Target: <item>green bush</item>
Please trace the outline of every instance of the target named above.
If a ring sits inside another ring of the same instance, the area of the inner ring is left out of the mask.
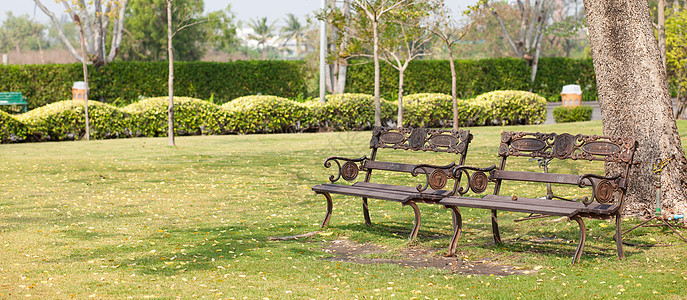
[[[488,112],[485,116],[484,125],[493,125],[538,124],[543,123],[546,119],[546,99],[536,94],[523,91],[495,91],[480,95],[473,100],[473,105],[480,106],[480,110],[484,109]],[[482,125],[482,120],[480,119],[475,125]]]
[[[554,119],[556,123],[574,122],[585,121],[590,121],[592,117],[593,108],[589,106],[576,106],[572,107],[561,106],[554,108],[553,113]]]
[[[374,104],[374,96],[363,94],[336,94],[334,95],[326,95],[326,104],[309,104],[312,110],[317,124],[316,126],[322,130],[365,130],[374,127],[374,115],[375,111]],[[383,125],[394,121],[397,109],[397,103],[380,99],[381,109],[381,120]],[[315,98],[313,102],[318,103],[320,98]]]
[[[278,133],[295,132],[300,131],[310,126],[308,110],[305,105],[285,98],[274,96],[245,96],[233,100],[221,106],[232,114],[230,125],[231,130],[240,133]]]
[[[67,100],[50,104],[30,111],[19,116],[17,119],[27,125],[32,139],[40,141],[46,141],[75,140],[85,135],[85,111],[83,101]],[[131,137],[131,124],[128,113],[121,110],[113,106],[95,101],[88,101],[88,107],[90,130],[90,137],[94,139],[102,139],[124,137]]]
[[[228,123],[231,118],[231,114],[223,109],[219,106],[202,100],[184,97],[174,97],[174,104],[175,134],[180,135],[222,134],[229,132]],[[123,110],[131,114],[132,123],[134,124],[133,133],[136,136],[156,137],[157,136],[167,136],[168,130],[168,97],[158,97],[145,99],[133,104],[126,106]]]
[[[28,130],[26,125],[18,120],[13,116],[0,110],[0,143],[20,142],[26,140],[28,136]]]
[[[526,60],[513,58],[491,58],[478,60],[456,60],[457,86],[458,97],[466,99],[485,93],[498,90],[528,90],[532,88],[535,93],[541,95],[549,101],[560,101],[560,93],[563,86],[569,84],[577,84],[581,86],[583,91],[583,101],[597,100],[596,82],[592,59],[546,58],[541,58],[538,65],[537,77],[533,85],[529,82],[531,69]],[[451,79],[450,66],[448,60],[417,60],[410,63],[405,73],[404,90],[407,94],[422,93],[451,93]],[[370,78],[374,77],[374,69],[372,64],[353,64],[348,67],[346,86],[347,92],[372,94],[374,85]],[[382,64],[381,69],[380,88],[383,93],[382,97],[389,99],[396,99],[398,88],[398,72],[390,66]]]

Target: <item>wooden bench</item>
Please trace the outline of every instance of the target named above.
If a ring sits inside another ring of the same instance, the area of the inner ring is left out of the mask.
[[[420,214],[416,202],[436,203],[446,196],[451,195],[459,183],[456,179],[453,189],[443,190],[449,180],[454,179],[451,172],[452,166],[463,164],[472,136],[469,131],[461,130],[443,130],[419,128],[394,128],[374,127],[370,144],[371,154],[356,159],[333,156],[326,159],[323,165],[327,168],[331,167],[332,162],[338,166],[338,174],[329,177],[330,183],[317,185],[311,188],[315,193],[325,196],[327,203],[327,211],[321,226],[326,226],[331,216],[333,207],[331,194],[336,194],[361,197],[364,218],[366,225],[371,225],[368,207],[368,198],[400,202],[412,207],[415,214],[415,223],[410,235],[411,240],[416,237],[420,226]],[[449,163],[441,168],[424,168],[416,170],[416,174],[426,173],[430,179],[426,186],[405,186],[371,182],[374,170],[385,171],[411,173],[416,164],[381,161],[377,159],[378,150],[383,148],[402,150],[444,152],[458,154],[460,159]],[[364,180],[351,185],[333,184],[341,178],[349,182],[356,180],[360,172],[364,173]]]
[[[453,236],[449,246],[449,255],[454,254],[457,242],[461,232],[461,217],[457,207],[489,209],[491,214],[493,238],[496,243],[501,243],[497,214],[498,210],[536,214],[534,218],[549,216],[564,216],[578,223],[580,231],[580,241],[574,254],[572,263],[579,262],[586,238],[586,230],[582,217],[605,219],[615,217],[616,232],[615,236],[618,258],[624,258],[621,233],[621,211],[628,181],[628,174],[637,144],[632,137],[617,138],[601,136],[513,132],[502,132],[498,154],[501,158],[499,165],[483,168],[462,165],[453,168],[453,178],[463,174],[467,178],[465,186],[458,186],[453,195],[444,198],[436,203],[452,209],[457,218]],[[548,159],[573,160],[602,161],[612,164],[613,173],[604,175],[594,174],[575,175],[506,170],[506,160],[510,157],[522,157]],[[580,201],[558,200],[551,197],[541,198],[529,198],[516,195],[500,195],[503,181],[515,181],[571,185],[581,187],[591,187],[592,196],[584,197]],[[480,198],[464,196],[470,190],[476,194],[483,194],[490,183],[494,185],[493,193]],[[432,167],[428,165],[418,165],[415,169]]]
[[[14,105],[21,106],[22,108],[22,113],[27,111],[28,104],[25,97],[23,97],[21,92],[0,92],[0,105]]]

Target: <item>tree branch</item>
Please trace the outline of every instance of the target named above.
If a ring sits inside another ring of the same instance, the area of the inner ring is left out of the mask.
[[[78,61],[82,62],[85,60],[72,45],[66,37],[58,19],[56,18],[55,14],[50,11],[42,4],[40,0],[33,0],[36,4],[51,20],[53,24],[57,30],[58,35],[60,39],[70,52]]]

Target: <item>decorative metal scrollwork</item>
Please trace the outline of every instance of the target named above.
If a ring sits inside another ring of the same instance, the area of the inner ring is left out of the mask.
[[[439,169],[435,169],[429,176],[428,183],[431,188],[435,190],[438,190],[446,186],[446,185],[448,178],[447,173]]]
[[[344,180],[348,181],[352,181],[353,180],[357,177],[359,173],[359,169],[356,163],[352,162],[353,161],[349,161],[345,163],[344,164],[341,169],[341,176]]]
[[[368,159],[366,155],[356,159],[347,158],[343,157],[330,157],[325,160],[324,165],[326,168],[330,168],[332,160],[338,167],[338,174],[335,176],[330,174],[329,181],[333,183],[337,181],[341,178],[348,181],[354,180],[358,175],[360,169],[357,164],[365,161]],[[345,161],[343,167],[339,161]]]
[[[411,171],[411,173],[414,177],[420,174],[420,169],[426,176],[426,182],[424,185],[420,184],[417,186],[417,190],[421,192],[425,191],[429,187],[436,190],[445,187],[449,176],[446,174],[456,165],[453,162],[449,164],[444,166],[429,165],[427,164],[416,165]]]
[[[609,177],[602,176],[595,174],[583,174],[578,181],[578,187],[586,187],[590,182],[592,189],[592,198],[585,196],[581,202],[587,206],[592,203],[595,199],[602,204],[608,204],[613,202],[614,193],[620,189],[619,182],[620,175]]]
[[[470,190],[478,194],[485,191],[490,181],[494,181],[485,173],[490,173],[497,169],[495,164],[491,166],[486,168],[480,168],[468,166],[459,166],[453,169],[452,174],[453,178],[460,178],[460,174],[464,173],[467,178],[467,184],[465,187],[457,185],[454,190],[453,195],[458,194],[462,196]],[[473,171],[473,175],[470,175],[469,171]]]
[[[614,189],[611,183],[607,180],[603,180],[596,184],[596,186],[594,196],[599,203],[606,204],[612,202],[613,198]]]
[[[485,191],[488,185],[489,180],[487,176],[484,172],[478,171],[474,172],[472,176],[470,176],[470,188],[474,193],[479,194]]]

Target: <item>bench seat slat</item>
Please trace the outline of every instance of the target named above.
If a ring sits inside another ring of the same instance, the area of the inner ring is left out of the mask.
[[[322,184],[313,187],[312,190],[316,192],[322,192],[339,194],[353,196],[363,197],[384,200],[402,202],[408,200],[412,195],[408,193],[385,191],[381,191],[368,188],[335,184]]]
[[[498,200],[496,201],[491,201],[483,199],[464,197],[448,197],[441,200],[438,204],[449,206],[468,207],[473,208],[490,209],[528,213],[535,213],[547,215],[566,216],[572,216],[576,214],[579,208],[543,206],[541,204],[529,203],[514,201],[507,202]],[[550,201],[559,201],[557,200],[547,200]]]
[[[439,197],[436,199],[439,199],[449,195],[452,191],[444,190],[434,190],[429,188],[421,193],[417,189],[416,187],[405,186],[391,185],[375,183],[357,182],[353,186],[367,187],[375,189],[395,191],[400,191],[412,194],[421,194],[425,196],[435,195]]]

